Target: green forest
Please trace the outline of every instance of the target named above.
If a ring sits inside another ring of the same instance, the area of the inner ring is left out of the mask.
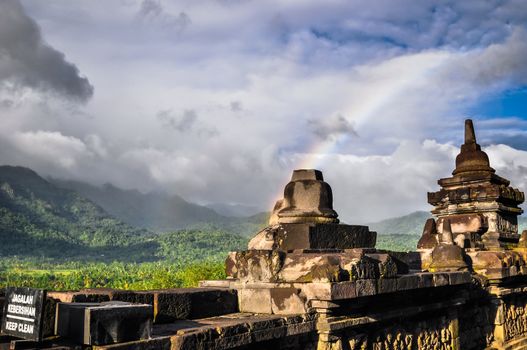
[[[110,215],[102,207],[72,190],[58,187],[27,168],[2,166],[0,172],[0,286],[28,286],[59,290],[101,287],[132,289],[143,289],[194,286],[200,279],[224,278],[223,263],[228,251],[246,248],[248,234],[233,233],[225,229],[236,223],[219,223],[193,222],[189,228],[166,233],[155,232],[146,228],[137,228]],[[255,231],[262,225],[248,221],[240,224],[234,232]]]

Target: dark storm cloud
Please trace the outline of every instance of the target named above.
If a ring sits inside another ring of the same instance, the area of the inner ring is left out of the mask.
[[[93,95],[93,87],[87,78],[81,76],[78,68],[66,60],[64,54],[46,44],[35,21],[26,15],[24,9],[18,0],[0,0],[0,87],[20,88],[24,87],[58,94],[69,99],[85,102]]]
[[[319,137],[324,140],[334,138],[340,135],[346,135],[359,136],[353,125],[353,124],[341,114],[337,114],[333,116],[328,118],[315,120],[309,120],[308,123],[311,127],[313,133]]]

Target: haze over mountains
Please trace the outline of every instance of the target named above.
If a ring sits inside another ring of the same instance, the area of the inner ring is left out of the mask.
[[[209,208],[185,201],[182,197],[153,193],[145,194],[137,191],[121,189],[113,185],[95,186],[81,182],[52,179],[46,180],[30,169],[21,167],[0,166],[0,255],[5,256],[34,256],[47,258],[128,259],[135,261],[155,260],[164,257],[175,259],[211,256],[222,257],[227,251],[245,247],[248,237],[253,235],[267,223],[269,213],[262,213],[247,217],[229,217],[221,215]],[[368,224],[372,230],[378,232],[378,246],[388,249],[401,250],[413,249],[422,231],[424,223],[431,215],[427,212],[420,211],[403,216],[384,220]],[[527,227],[527,219],[520,217],[520,231]]]
[[[268,213],[253,214],[257,209],[251,212],[250,208],[241,206],[237,208],[229,205],[220,203],[207,207],[189,202],[176,195],[170,196],[160,193],[142,193],[136,190],[123,190],[111,184],[106,184],[102,186],[96,186],[76,181],[49,179],[56,186],[72,190],[87,198],[100,206],[110,214],[131,225],[148,229],[157,232],[167,232],[190,227],[201,227],[206,224],[225,229],[229,226],[235,231],[244,235],[251,235],[255,231],[245,233],[234,227],[246,221],[265,224]],[[420,235],[425,221],[431,216],[429,212],[419,211],[400,217],[392,218],[366,224],[373,230],[382,234],[401,234]],[[247,212],[246,216],[241,214]]]
[[[221,223],[228,221],[228,219],[209,208],[191,203],[176,195],[169,196],[161,193],[142,193],[136,190],[123,190],[111,184],[106,184],[100,187],[81,182],[53,179],[48,180],[59,187],[74,191],[96,203],[113,216],[132,225],[149,229],[158,232],[166,232],[184,228],[200,222]]]
[[[203,229],[208,230],[217,229],[245,236],[253,234],[255,230],[266,223],[268,214],[260,213],[244,216],[229,216],[221,215],[211,208],[189,202],[179,196],[153,192],[143,193],[136,190],[125,190],[110,184],[98,186],[76,181],[49,179],[49,181],[58,187],[74,191],[98,205],[111,215],[133,226],[144,228],[159,233],[170,232],[183,229]],[[227,213],[228,204],[222,207]]]

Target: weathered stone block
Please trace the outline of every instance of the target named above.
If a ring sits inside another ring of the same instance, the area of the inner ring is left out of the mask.
[[[152,331],[152,325],[153,313],[152,306],[148,305],[113,302],[106,303],[61,303],[57,304],[56,334],[67,338],[79,344],[90,345],[102,345],[150,338]]]
[[[330,300],[336,300],[349,299],[357,297],[357,291],[355,282],[341,282],[339,283],[332,283],[330,287]]]
[[[332,294],[331,287],[336,283],[324,283],[314,282],[312,283],[293,283],[292,286],[298,289],[302,289],[302,294],[306,296],[306,299],[311,300],[315,299],[322,300],[332,300],[331,296]]]
[[[186,319],[190,318],[192,306],[191,296],[187,293],[176,293],[167,291],[154,294],[154,323],[167,323],[179,319]]]
[[[348,282],[328,283],[296,283],[292,285],[296,288],[301,289],[303,295],[305,295],[307,300],[312,300],[314,299],[326,301],[349,299],[357,298],[355,282],[346,281]]]
[[[434,273],[433,276],[434,287],[439,287],[449,285],[449,277],[448,273]]]
[[[208,317],[237,312],[238,306],[237,294],[235,290],[229,289],[197,288],[181,288],[177,289],[172,289],[148,291],[117,291],[113,295],[114,300],[136,303],[141,303],[153,305],[155,323],[162,323],[171,322],[177,319],[192,319]]]
[[[42,333],[43,337],[48,337],[53,335],[54,333],[56,314],[56,309],[58,302],[54,299],[47,296],[43,308],[43,312],[42,319],[43,317],[42,328]]]
[[[365,255],[369,258],[373,259],[376,263],[376,268],[375,277],[386,278],[394,278],[397,276],[398,272],[397,264],[394,260],[389,254],[383,253],[366,253]]]
[[[278,275],[277,280],[284,282],[336,282],[344,280],[349,280],[349,273],[341,268],[341,259],[340,255],[307,253],[288,253],[285,259],[282,268]]]
[[[249,243],[249,250],[276,249],[280,249],[285,251],[289,251],[301,249],[333,249],[372,248],[375,246],[376,238],[376,232],[370,232],[367,226],[335,224],[297,223],[295,224],[281,224],[268,227],[259,232]]]
[[[403,275],[397,278],[397,290],[400,291],[414,289],[419,288],[419,283],[420,279],[419,276],[415,275]]]
[[[449,275],[449,280],[451,285],[467,284],[472,282],[472,277],[470,272],[451,272],[447,275]]]
[[[354,281],[364,279],[374,279],[380,277],[379,266],[379,261],[370,257],[365,255],[355,260],[350,264],[349,263],[350,269],[350,279]]]
[[[199,281],[199,287],[202,288],[224,289],[232,289],[232,284],[237,281],[233,279],[227,279],[223,280],[205,280]]]
[[[238,311],[238,298],[236,290],[206,289],[195,288],[193,289],[188,288],[186,289],[180,289],[179,294],[188,294],[190,297],[191,305],[191,309],[189,318],[194,319],[223,315],[223,314],[234,313]],[[163,301],[161,297],[158,307],[159,311],[164,310],[164,305],[170,305],[170,297]],[[158,295],[160,296],[166,297],[162,294]]]
[[[240,312],[261,313],[272,314],[272,307],[270,289],[254,289],[244,288],[238,290],[238,294],[239,308]]]
[[[456,245],[451,242],[445,243],[440,243],[433,249],[431,254],[432,260],[429,266],[429,270],[433,272],[440,271],[467,271],[468,267],[464,259],[464,250],[460,247]],[[450,238],[452,238],[450,234]]]
[[[356,290],[356,294],[358,297],[375,295],[377,292],[377,281],[373,279],[362,279],[364,280],[359,280],[355,281]]]
[[[295,288],[274,288],[270,290],[270,294],[272,306],[272,312],[275,314],[296,314],[303,313],[307,312],[306,302],[304,298],[300,297],[300,291]]]
[[[429,288],[434,286],[433,275],[432,273],[420,273],[418,274],[419,278],[419,288]]]
[[[480,232],[483,228],[484,219],[483,215],[475,213],[470,214],[450,215],[447,217],[450,221],[452,233],[456,234],[460,233],[475,232],[473,233]],[[439,218],[437,223],[438,229],[441,233],[442,230],[444,218]]]
[[[378,293],[381,294],[388,293],[392,293],[397,291],[397,280],[393,278],[388,278],[386,279],[382,278],[378,280]]]
[[[248,281],[267,281],[271,282],[276,281],[278,277],[277,275],[283,266],[285,256],[284,252],[276,250],[249,250],[240,252],[230,253],[226,261],[226,274],[230,277]]]

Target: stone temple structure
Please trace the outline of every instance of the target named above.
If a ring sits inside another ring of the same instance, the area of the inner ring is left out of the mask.
[[[276,204],[267,227],[254,235],[246,250],[230,253],[225,261],[227,280],[201,281],[200,288],[145,291],[93,290],[48,293],[44,326],[45,341],[35,343],[0,336],[0,349],[167,349],[310,349],[315,350],[398,349],[527,349],[527,232],[518,235],[517,218],[524,195],[491,169],[488,157],[477,143],[472,122],[466,120],[465,137],[452,177],[439,180],[440,190],[427,195],[434,217],[426,222],[416,252],[394,252],[375,248],[376,234],[365,226],[341,224],[332,202],[332,190],[319,170],[305,169],[295,170],[282,198]],[[141,317],[133,318],[131,310],[141,304]]]
[[[439,180],[440,191],[428,194],[428,202],[435,207],[431,212],[438,218],[437,225],[440,231],[446,219],[450,221],[452,232],[456,237],[460,234],[459,241],[463,247],[472,248],[483,248],[513,247],[518,243],[519,237],[517,230],[518,221],[517,216],[522,214],[523,210],[517,206],[524,201],[524,194],[518,190],[509,186],[509,181],[497,175],[491,166],[487,155],[476,142],[476,138],[472,121],[468,119],[465,124],[465,142],[461,147],[461,151],[456,158],[456,166],[452,177]]]

